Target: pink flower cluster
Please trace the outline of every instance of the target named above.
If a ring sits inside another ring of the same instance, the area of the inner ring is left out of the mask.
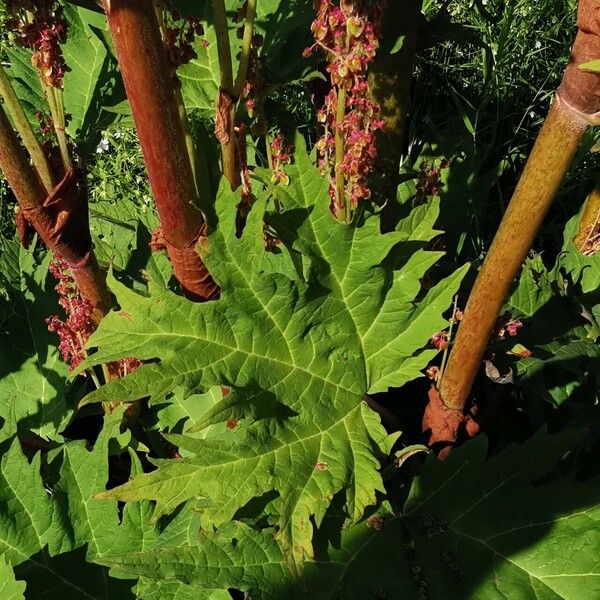
[[[60,46],[65,38],[67,26],[62,14],[64,10],[56,1],[43,1],[35,2],[30,6],[27,2],[12,2],[8,4],[7,9],[12,16],[7,22],[7,27],[18,33],[17,43],[21,46],[31,49],[33,53],[31,60],[34,67],[39,71],[41,79],[46,85],[57,88],[62,88],[66,67]]]
[[[494,334],[497,340],[504,340],[507,336],[514,337],[517,335],[518,331],[524,324],[518,319],[512,319],[510,313],[505,313],[497,319],[494,329]]]
[[[193,43],[196,37],[204,35],[204,29],[200,21],[197,17],[190,16],[184,17],[176,10],[171,10],[170,12],[172,19],[170,23],[164,27],[164,41],[170,61],[175,68],[188,63],[193,59],[197,58],[197,54],[193,47]],[[204,39],[202,43],[206,45],[208,42]]]
[[[59,296],[59,303],[66,313],[66,320],[62,320],[58,315],[47,317],[46,322],[49,331],[57,334],[59,338],[59,350],[64,361],[69,364],[69,370],[72,371],[85,359],[84,346],[95,328],[92,318],[94,307],[90,302],[81,297],[74,280],[69,272],[68,263],[57,256],[49,265],[49,271],[57,279],[58,283],[55,288]],[[110,373],[117,377],[124,377],[141,366],[143,362],[133,358],[125,358],[107,365]]]
[[[291,160],[291,145],[286,143],[283,134],[279,133],[273,137],[271,144],[271,152],[273,169],[272,178],[272,183],[287,185],[289,184],[289,177],[283,169],[284,165],[289,164]]]
[[[91,303],[81,297],[74,281],[69,273],[67,263],[59,258],[55,258],[50,264],[49,269],[51,274],[59,281],[55,288],[59,296],[59,304],[64,309],[67,318],[64,322],[58,315],[51,316],[46,319],[48,330],[57,334],[59,338],[59,350],[64,361],[69,364],[69,369],[74,370],[84,359],[83,347],[94,329],[92,315],[94,308]]]
[[[436,333],[431,337],[430,341],[433,347],[439,350],[443,350],[448,346],[449,340],[449,336],[447,332],[442,331]]]
[[[106,364],[109,377],[112,380],[122,378],[135,371],[145,363],[135,358],[128,357],[115,362],[111,362]]]
[[[385,2],[374,3],[357,1],[341,0],[338,7],[329,0],[319,0],[317,6],[318,14],[311,27],[316,43],[305,50],[304,55],[308,56],[319,47],[326,52],[328,61],[327,69],[333,86],[326,98],[324,107],[317,113],[318,121],[324,125],[324,135],[316,142],[320,158],[319,165],[322,173],[330,177],[329,193],[332,200],[332,211],[337,215],[343,205],[357,206],[359,201],[369,199],[371,194],[367,181],[376,157],[375,133],[385,125],[379,117],[380,107],[369,98],[366,75],[369,64],[373,61],[377,50],[381,18]],[[342,174],[344,179],[344,198],[339,198],[339,192],[335,184],[335,176]],[[336,133],[343,147],[343,159],[336,159]]]

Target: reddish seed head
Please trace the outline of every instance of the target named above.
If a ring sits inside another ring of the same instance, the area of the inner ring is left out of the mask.
[[[448,345],[448,334],[445,332],[439,332],[434,334],[431,338],[431,343],[436,349],[441,350],[445,349]]]
[[[328,61],[327,70],[334,86],[325,100],[325,105],[317,114],[318,121],[324,125],[325,133],[317,143],[319,154],[319,166],[322,174],[330,179],[329,193],[332,200],[332,211],[338,213],[335,181],[336,170],[344,175],[345,185],[345,201],[355,207],[360,200],[368,200],[371,196],[367,181],[376,157],[375,132],[383,127],[383,120],[374,118],[380,108],[369,98],[366,73],[378,47],[379,28],[381,19],[381,9],[365,3],[342,0],[339,6],[335,6],[328,0],[317,2],[318,13],[311,27],[316,43],[305,50],[304,55],[309,56],[317,46],[327,53]],[[345,154],[342,163],[336,165],[334,149],[336,130],[342,134]],[[336,119],[339,89],[346,90],[345,118],[340,124]]]
[[[33,53],[31,59],[32,64],[38,71],[43,82],[50,87],[63,88],[63,79],[66,69],[60,45],[64,41],[67,28],[62,15],[62,8],[57,2],[51,1],[43,2],[19,3],[11,2],[7,8],[11,17],[7,22],[7,27],[14,30],[17,34],[17,44],[30,49]],[[26,9],[32,14],[31,20],[27,15]]]

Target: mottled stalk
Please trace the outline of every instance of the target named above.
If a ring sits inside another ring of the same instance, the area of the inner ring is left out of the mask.
[[[578,32],[563,80],[527,162],[515,191],[471,292],[439,389],[442,401],[438,406],[444,410],[437,410],[431,402],[424,418],[423,429],[431,431],[432,439],[452,444],[458,435],[458,428],[454,427],[451,433],[445,432],[445,440],[439,436],[445,421],[456,420],[452,414],[463,414],[473,381],[482,361],[483,355],[501,307],[572,160],[587,127],[598,122],[600,114],[600,76],[580,71],[579,65],[600,55],[600,14],[596,0],[581,0],[578,13]]]
[[[481,364],[482,358],[499,312],[513,282],[516,277],[577,149],[588,124],[579,115],[574,113],[557,98],[551,108],[530,155],[517,187],[476,280],[464,313],[440,386],[440,392],[445,405],[453,410],[462,410],[465,405],[473,380]]]

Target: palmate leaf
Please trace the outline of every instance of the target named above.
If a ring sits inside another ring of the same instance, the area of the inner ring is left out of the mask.
[[[4,600],[24,600],[25,583],[16,581],[12,568],[4,557],[0,557],[0,597]]]
[[[585,392],[589,384],[587,374],[600,364],[600,348],[596,342],[597,332],[582,316],[574,312],[572,298],[566,295],[560,283],[558,268],[549,271],[538,254],[526,261],[517,286],[507,301],[505,308],[515,317],[521,318],[525,327],[516,336],[503,344],[509,351],[516,341],[531,352],[531,356],[516,360],[515,368],[517,376],[516,383],[534,395],[559,406],[575,394]],[[564,260],[569,260],[565,254]]]
[[[415,483],[405,506],[405,522],[415,544],[417,564],[429,573],[426,578],[432,597],[481,598],[521,598],[525,600],[593,599],[600,593],[600,565],[598,561],[600,508],[600,481],[598,477],[582,484],[561,462],[583,437],[582,431],[568,431],[551,437],[542,431],[525,444],[513,446],[486,463],[487,446],[485,438],[479,438],[454,452],[445,464],[430,459]]]
[[[584,483],[577,482],[562,459],[583,437],[579,430],[556,435],[541,432],[522,445],[514,445],[488,461],[486,438],[479,438],[456,450],[445,463],[431,457],[415,480],[401,515],[397,518],[385,507],[379,508],[379,527],[364,521],[338,533],[334,518],[326,517],[318,535],[330,539],[328,552],[321,550],[316,558],[306,562],[303,582],[292,581],[284,566],[283,556],[269,529],[260,531],[242,522],[229,522],[214,532],[198,532],[199,515],[190,504],[178,515],[180,535],[162,535],[152,549],[132,554],[105,555],[102,560],[115,575],[142,576],[141,590],[165,580],[184,599],[212,594],[214,586],[233,587],[249,593],[256,600],[309,597],[318,600],[363,600],[367,598],[432,598],[550,600],[591,600],[600,594],[600,566],[598,562],[600,481],[597,477]]]
[[[209,236],[203,259],[222,289],[220,301],[196,305],[161,288],[145,298],[112,281],[120,310],[107,316],[89,343],[98,350],[91,359],[95,364],[129,355],[151,362],[132,375],[106,385],[89,396],[87,401],[132,401],[148,395],[155,403],[178,385],[197,393],[218,385],[233,390],[195,425],[199,429],[233,418],[245,420],[245,426],[231,433],[229,444],[221,440],[189,440],[185,448],[197,456],[174,462],[159,461],[159,469],[107,493],[102,497],[127,500],[155,499],[157,518],[192,497],[205,496],[211,501],[204,514],[205,523],[225,523],[250,500],[276,489],[280,497],[279,539],[290,564],[296,567],[311,553],[312,517],[318,526],[335,493],[345,492],[348,513],[357,521],[383,488],[379,468],[381,455],[387,455],[396,436],[387,436],[376,415],[362,402],[365,393],[401,384],[417,376],[432,355],[423,349],[432,334],[445,323],[440,314],[448,307],[464,273],[464,268],[429,290],[419,302],[420,280],[440,254],[417,249],[404,231],[380,235],[376,217],[369,217],[361,228],[353,229],[336,223],[328,211],[329,200],[321,177],[301,148],[291,171],[290,210],[276,218],[280,230],[287,229],[290,253],[303,253],[307,262],[306,280],[292,281],[282,274],[261,271],[265,254],[263,231],[264,196],[254,205],[242,237],[236,237],[236,197],[224,184],[217,200],[218,227]]]
[[[30,464],[20,450],[18,440],[5,434],[0,465],[0,562],[7,560],[14,568],[16,577],[27,582],[27,598],[89,600],[134,599],[131,590],[133,582],[110,578],[106,569],[93,564],[96,558],[119,551],[141,552],[156,542],[156,530],[149,523],[151,508],[147,503],[126,506],[120,519],[117,503],[97,502],[92,496],[105,488],[108,477],[108,455],[128,444],[127,438],[119,433],[122,411],[116,411],[113,415],[105,417],[105,426],[93,449],[89,450],[80,442],[72,442],[52,451],[49,457],[54,469],[59,471],[57,484],[44,484],[40,473],[41,459],[37,453]],[[142,473],[141,466],[132,452],[132,473]]]
[[[107,585],[106,570],[84,562],[84,557],[80,551],[73,551],[74,546],[60,517],[56,503],[45,488],[40,475],[40,454],[36,454],[30,465],[22,452],[17,438],[9,438],[3,441],[2,456],[0,463],[0,565],[7,560],[14,568],[16,577],[26,581],[28,599],[43,598],[51,600],[68,597],[74,600],[107,600],[112,597],[109,591],[117,589]],[[123,582],[115,581],[121,590]]]
[[[6,300],[0,298],[0,304],[7,303],[6,317],[0,324],[0,416],[6,418],[14,406],[19,427],[26,428],[45,438],[61,440],[60,433],[70,420],[75,404],[68,401],[67,366],[61,359],[56,347],[57,337],[47,329],[45,318],[60,311],[57,297],[53,289],[55,282],[47,269],[52,255],[47,254],[41,261],[37,260],[33,247],[28,251],[16,240],[0,240],[0,286],[4,287],[8,296]]]

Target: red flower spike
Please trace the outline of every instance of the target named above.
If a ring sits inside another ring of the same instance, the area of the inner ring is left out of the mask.
[[[304,50],[304,56],[309,56],[317,48],[323,49],[327,54],[328,61],[327,70],[334,86],[326,98],[324,107],[317,114],[318,121],[324,124],[325,133],[317,143],[319,155],[318,164],[323,176],[328,176],[330,181],[329,192],[334,213],[338,212],[335,183],[336,169],[344,175],[345,185],[345,201],[355,208],[360,200],[368,200],[371,196],[367,181],[376,157],[375,138],[376,131],[383,128],[383,120],[376,118],[380,108],[369,98],[366,78],[368,66],[374,58],[379,44],[380,23],[385,2],[377,6],[368,2],[342,0],[339,6],[334,6],[330,0],[317,1],[317,16],[311,27],[316,43]],[[339,90],[346,91],[345,119],[338,125],[336,119]],[[344,157],[341,163],[336,165],[335,150],[336,129],[343,134]]]

